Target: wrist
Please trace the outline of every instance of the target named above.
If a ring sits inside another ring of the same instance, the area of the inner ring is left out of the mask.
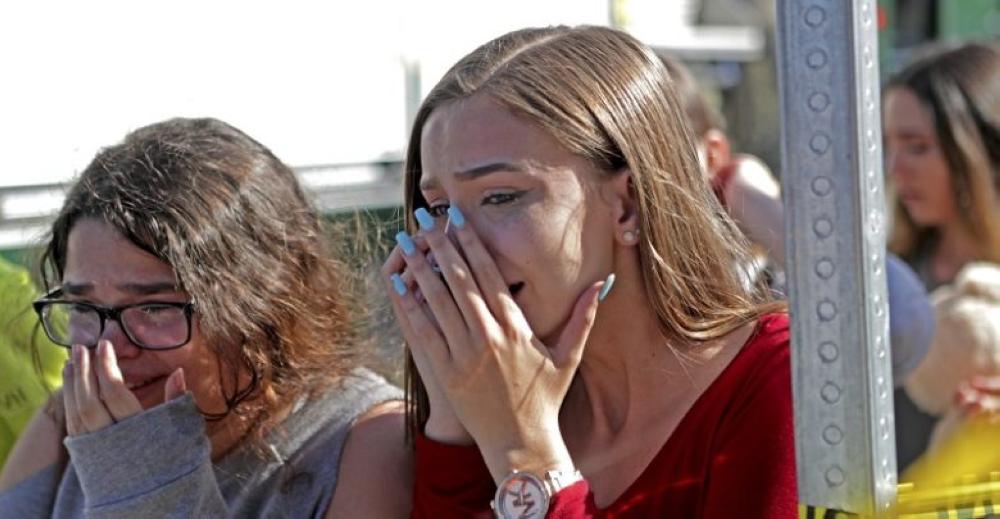
[[[465,429],[457,419],[453,417],[444,417],[440,413],[436,414],[432,412],[429,417],[424,429],[424,434],[427,438],[440,443],[455,445],[471,445],[475,443],[473,438]]]
[[[527,472],[538,478],[544,478],[546,472],[554,470],[563,471],[574,471],[573,461],[558,430],[554,432],[546,434],[535,431],[521,440],[502,445],[492,447],[484,442],[477,442],[494,480],[497,484],[513,472]]]

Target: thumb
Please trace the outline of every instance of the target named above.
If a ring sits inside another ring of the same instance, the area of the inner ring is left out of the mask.
[[[614,284],[615,276],[612,272],[605,281],[593,285],[583,292],[576,303],[566,326],[552,351],[554,363],[559,367],[575,367],[579,364],[587,339],[595,321],[598,305]]]
[[[164,402],[168,402],[185,394],[186,390],[186,382],[183,369],[179,367],[169,376],[165,384],[165,395]]]

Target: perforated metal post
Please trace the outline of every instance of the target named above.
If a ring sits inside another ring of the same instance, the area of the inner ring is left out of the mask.
[[[777,0],[778,64],[782,117],[782,158],[792,330],[798,488],[800,503],[872,515],[888,510],[895,498],[896,472],[885,269],[885,219],[882,170],[876,8],[874,0]]]

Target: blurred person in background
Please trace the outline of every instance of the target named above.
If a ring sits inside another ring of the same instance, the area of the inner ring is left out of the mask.
[[[0,478],[0,517],[257,517],[381,517],[408,513],[412,471],[405,442],[401,392],[360,365],[359,338],[351,274],[329,249],[321,220],[308,202],[292,170],[259,143],[234,127],[213,119],[173,119],[135,130],[123,142],[101,150],[75,183],[55,221],[43,256],[42,275],[48,293],[34,304],[47,335],[73,352],[63,372],[63,388],[26,428]]]
[[[930,290],[952,283],[971,262],[1000,263],[1000,52],[995,43],[968,43],[952,49],[934,51],[918,59],[891,78],[884,90],[883,107],[883,133],[887,175],[895,193],[895,212],[889,247],[914,269]],[[901,471],[926,449],[936,417],[921,410],[905,391],[896,391],[897,461]],[[950,350],[943,342],[940,346],[958,354],[964,349]]]
[[[752,273],[764,273],[772,288],[784,291],[785,234],[780,186],[762,161],[750,155],[733,153],[725,129],[725,121],[708,100],[689,70],[681,61],[661,53],[660,58],[672,77],[690,126],[697,138],[700,163],[717,197],[729,214],[757,247],[757,252],[767,254],[764,262],[758,257],[746,270]],[[934,314],[924,286],[914,272],[896,256],[887,253],[886,267],[889,307],[890,341],[892,349],[894,385],[901,386],[927,353],[934,334]],[[766,265],[766,271],[760,270],[759,265]]]
[[[690,126],[696,137],[699,160],[716,196],[733,219],[766,259],[773,262],[772,270],[780,276],[785,264],[783,211],[780,186],[767,166],[759,159],[751,155],[735,153],[727,134],[725,120],[707,99],[688,68],[676,58],[660,53],[660,58],[671,76]]]
[[[667,516],[728,518],[737,509],[745,517],[795,517],[797,505],[787,314],[763,283],[748,284],[740,266],[749,261],[748,242],[714,197],[699,166],[695,143],[668,73],[652,50],[625,33],[598,27],[556,27],[514,31],[486,43],[459,61],[432,90],[418,112],[408,148],[404,184],[408,223],[382,270],[411,355],[409,411],[416,438],[415,517],[466,517],[490,515],[491,502],[499,517]]]
[[[60,386],[62,367],[66,359],[66,351],[52,344],[37,326],[38,321],[32,310],[31,303],[39,295],[26,269],[0,258],[0,465],[1,469],[20,432],[35,413],[49,397],[52,390]]]

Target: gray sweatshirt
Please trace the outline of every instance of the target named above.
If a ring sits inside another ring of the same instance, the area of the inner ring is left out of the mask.
[[[336,485],[340,456],[344,442],[354,420],[375,405],[402,398],[400,391],[369,371],[360,368],[324,394],[299,403],[281,425],[267,435],[264,457],[248,448],[237,448],[214,465],[210,459],[210,444],[204,432],[204,422],[190,394],[150,409],[94,433],[64,439],[71,460],[66,467],[52,466],[0,494],[0,517],[110,518],[141,517],[322,517],[330,503]]]

